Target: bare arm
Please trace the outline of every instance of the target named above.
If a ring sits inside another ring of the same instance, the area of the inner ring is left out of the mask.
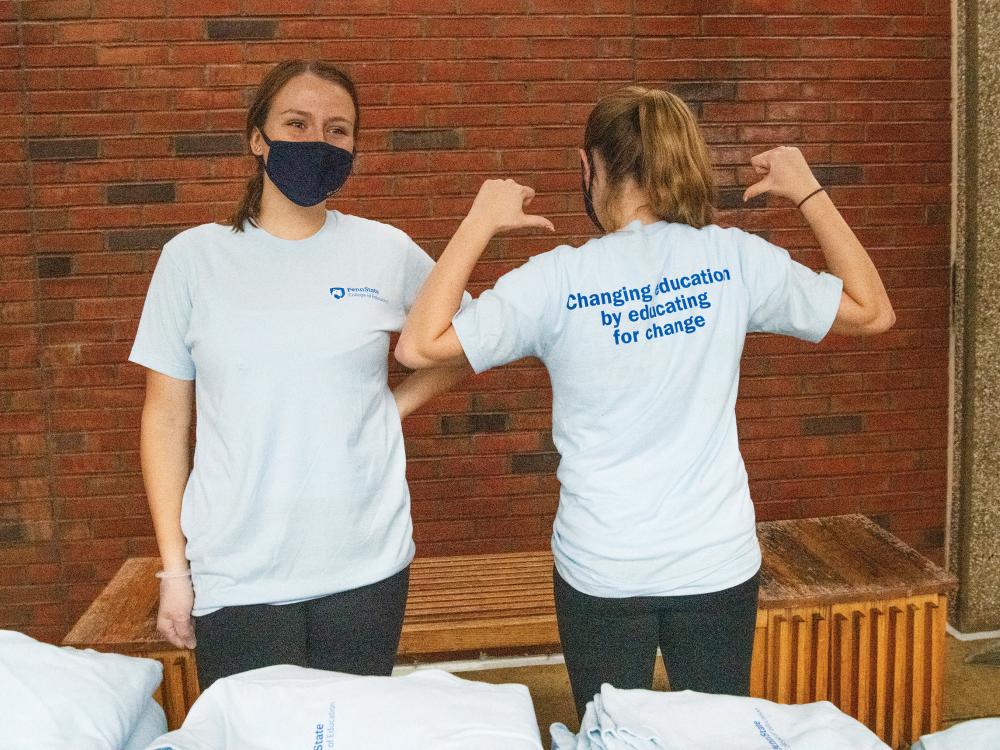
[[[417,410],[435,396],[449,389],[466,378],[471,372],[470,366],[466,363],[458,366],[446,367],[438,367],[417,371],[411,374],[398,384],[393,393],[400,416],[404,418]]]
[[[418,297],[411,309],[396,347],[395,356],[400,363],[415,369],[452,365],[466,361],[460,342],[450,320],[458,310],[471,273],[491,238],[500,231],[522,228],[543,228],[553,232],[554,227],[549,220],[539,216],[525,214],[524,210],[534,197],[534,190],[510,180],[488,180],[482,185],[468,214],[462,222],[424,284]]]
[[[194,393],[194,381],[179,380],[147,369],[146,392],[141,422],[140,453],[143,477],[157,542],[164,571],[170,574],[187,570],[186,543],[180,524],[181,501],[190,470],[189,457],[189,435]],[[158,630],[176,646],[190,648],[194,646],[193,630],[191,626],[191,605],[194,599],[189,577],[182,576],[161,579],[160,613],[157,620]]]
[[[181,500],[190,469],[189,460],[189,435],[193,397],[193,381],[183,381],[149,370],[146,379],[146,393],[142,415],[140,443],[140,454],[143,477],[157,541],[164,569],[168,571],[187,569],[186,542],[180,527]]]
[[[803,216],[814,233],[826,260],[829,271],[843,281],[842,298],[831,331],[839,334],[856,335],[871,335],[887,331],[895,323],[895,315],[878,271],[865,250],[825,191],[809,197],[801,207]],[[744,201],[767,191],[789,199],[797,204],[820,186],[798,148],[780,147],[753,157],[750,162],[761,179],[745,191]]]

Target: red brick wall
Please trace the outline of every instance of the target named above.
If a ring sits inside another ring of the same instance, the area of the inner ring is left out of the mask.
[[[905,540],[939,558],[943,540],[946,463],[950,149],[948,4],[937,0],[409,0],[33,0],[0,4],[0,232],[0,624],[51,639],[60,637],[126,556],[155,554],[137,463],[137,439],[143,372],[125,361],[145,290],[160,244],[181,227],[227,216],[249,166],[239,137],[250,87],[273,62],[290,56],[318,56],[345,64],[362,86],[363,128],[359,169],[337,207],[396,224],[437,255],[481,179],[489,175],[516,176],[539,188],[538,209],[556,221],[558,237],[499,239],[475,273],[475,292],[536,251],[586,235],[575,150],[586,114],[598,95],[630,81],[672,87],[695,105],[713,149],[725,209],[736,208],[751,154],[780,143],[799,143],[881,269],[899,313],[896,329],[873,341],[832,337],[816,348],[780,337],[752,337],[747,346],[738,415],[759,517],[767,519],[861,511],[872,515]],[[406,422],[417,543],[422,554],[545,547],[557,498],[546,373],[536,363],[525,362],[482,375]],[[823,262],[799,216],[785,204],[723,212],[723,220],[761,233],[815,267]]]

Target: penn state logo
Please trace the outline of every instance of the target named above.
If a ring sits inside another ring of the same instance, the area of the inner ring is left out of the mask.
[[[387,303],[386,298],[382,297],[379,289],[369,286],[364,286],[360,287],[329,287],[329,295],[336,300],[340,300],[346,298],[364,299],[373,300],[385,304]]]

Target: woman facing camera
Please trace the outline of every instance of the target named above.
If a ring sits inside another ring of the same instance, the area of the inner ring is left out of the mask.
[[[760,561],[747,475],[739,449],[735,413],[741,354],[747,332],[770,332],[818,342],[828,333],[869,336],[890,328],[895,317],[876,268],[796,148],[778,147],[750,160],[760,180],[746,190],[745,199],[768,191],[793,202],[802,212],[826,258],[828,272],[818,274],[791,259],[787,252],[749,233],[712,224],[714,189],[707,147],[687,106],[671,93],[632,86],[601,99],[587,119],[581,155],[585,207],[602,235],[577,248],[561,245],[501,277],[493,288],[459,311],[468,277],[490,239],[499,232],[526,227],[553,228],[546,218],[525,214],[534,192],[512,181],[486,181],[414,304],[395,352],[400,362],[414,368],[470,363],[477,373],[529,355],[539,357],[549,371],[553,393],[553,440],[559,452],[560,499],[552,537],[555,598],[561,641],[579,715],[604,681],[620,688],[650,688],[657,647],[661,648],[672,688],[739,695],[748,693]]]
[[[397,331],[434,262],[403,232],[384,224],[326,209],[326,200],[340,189],[352,172],[360,115],[355,85],[343,71],[324,62],[286,61],[266,74],[247,113],[246,135],[257,168],[229,224],[205,224],[180,233],[164,246],[151,282],[130,359],[148,369],[141,433],[142,468],[162,563],[158,629],[172,644],[196,648],[202,690],[219,677],[268,665],[286,663],[360,674],[389,674],[393,666],[407,593],[408,569],[414,550],[400,419],[464,375],[460,368],[413,374],[391,393],[387,381],[389,332]],[[188,465],[191,408],[198,414],[193,466]]]

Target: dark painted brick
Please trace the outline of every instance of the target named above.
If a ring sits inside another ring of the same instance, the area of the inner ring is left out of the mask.
[[[736,82],[710,81],[703,82],[683,82],[670,85],[668,89],[687,103],[711,101],[735,101],[737,95]]]
[[[825,186],[859,184],[863,179],[862,167],[856,166],[817,165],[812,167],[813,174],[820,183]]]
[[[97,158],[99,151],[99,140],[95,138],[55,138],[51,139],[30,139],[28,145],[29,158],[33,160],[60,160]]]
[[[42,299],[39,304],[39,312],[41,320],[45,322],[70,321],[74,319],[75,311],[75,306],[73,300],[69,299]]]
[[[926,212],[926,216],[928,224],[941,224],[948,223],[950,219],[950,212],[951,210],[949,205],[932,205],[927,207]]]
[[[509,415],[505,413],[477,413],[461,415],[446,415],[441,417],[441,434],[454,434],[492,432],[501,432],[506,430],[509,422]]]
[[[415,150],[450,149],[459,147],[461,143],[461,137],[457,130],[450,129],[442,129],[438,130],[394,130],[391,135],[391,146],[394,151]]]
[[[730,189],[722,189],[718,191],[717,202],[717,208],[722,209],[734,209],[743,207],[748,208],[760,208],[766,206],[766,195],[759,195],[746,202],[743,201],[743,194],[745,190],[742,188],[734,188]]]
[[[802,421],[802,432],[806,435],[827,435],[860,433],[863,429],[863,419],[861,415],[855,414],[851,415],[844,415],[813,417],[805,417]]]
[[[72,271],[72,264],[70,256],[41,256],[37,258],[37,273],[40,278],[49,278],[62,277],[70,275]]]
[[[207,20],[205,25],[208,39],[215,40],[253,40],[272,39],[277,36],[277,22],[269,19],[245,19],[221,18]]]
[[[162,227],[164,228],[114,230],[106,232],[105,237],[107,250],[127,250],[156,249],[160,248],[180,231],[176,228]]]
[[[33,21],[78,18],[86,18],[92,15],[91,0],[32,0],[20,3],[23,19]]]
[[[540,473],[548,473],[553,472],[557,469],[560,458],[559,453],[536,453],[514,454],[511,461],[512,471],[519,474]]]
[[[6,524],[0,525],[0,545],[4,546],[20,544],[26,540],[26,535],[24,526],[20,523]]]
[[[935,529],[926,529],[922,530],[919,537],[920,541],[920,546],[924,548],[935,548],[944,546],[944,530],[940,528]]]
[[[106,195],[108,203],[115,204],[141,204],[174,202],[176,198],[176,190],[175,183],[169,182],[159,183],[128,183],[111,185],[107,186]]]
[[[57,453],[72,453],[82,451],[84,447],[85,442],[83,433],[54,433],[49,436],[49,444],[52,450]]]
[[[217,134],[191,134],[174,136],[174,150],[177,155],[205,155],[228,154],[242,154],[245,150],[242,136],[235,133],[221,133]]]

